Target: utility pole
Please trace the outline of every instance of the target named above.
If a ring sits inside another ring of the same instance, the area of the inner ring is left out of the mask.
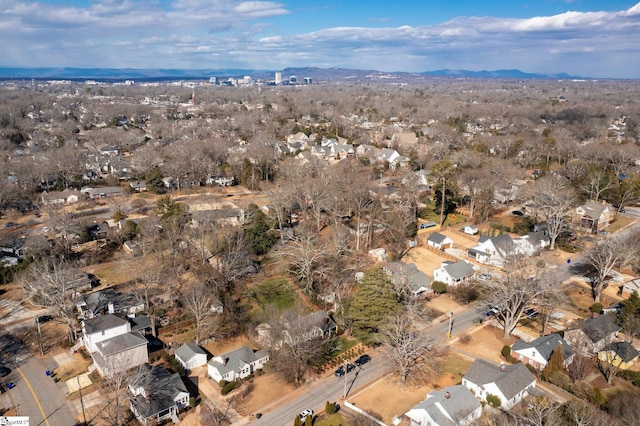
[[[81,387],[79,378],[80,376],[78,375],[76,376],[79,390],[79,393],[81,406],[83,417],[83,426],[87,426],[86,416],[84,407]]]
[[[37,336],[39,345],[40,353],[41,351],[41,356],[44,356],[44,351],[41,333],[39,318],[37,315],[35,319],[37,326]]]
[[[447,337],[448,341],[451,337],[452,333],[452,327],[453,311],[451,311],[448,313],[449,321],[449,325],[448,330]]]
[[[347,362],[345,358],[343,366],[344,370],[343,369],[344,377],[344,381],[343,398],[346,399],[347,393]]]
[[[444,218],[445,195],[445,178],[443,175],[442,180],[442,190],[441,188],[442,194],[441,206],[440,219],[440,227],[442,227],[443,226]]]

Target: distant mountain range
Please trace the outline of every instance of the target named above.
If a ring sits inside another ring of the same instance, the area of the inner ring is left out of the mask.
[[[224,78],[250,76],[254,79],[261,79],[267,81],[274,81],[276,71],[236,69],[143,69],[125,68],[121,69],[107,68],[16,68],[0,67],[0,79],[58,79],[81,80],[87,79],[112,81],[133,80],[143,81],[148,80],[170,80],[207,79],[211,77]],[[305,77],[311,77],[315,82],[338,81],[396,81],[400,82],[417,81],[437,78],[458,79],[583,79],[586,77],[572,76],[564,73],[554,74],[528,73],[516,69],[512,70],[478,71],[445,69],[418,73],[396,72],[385,72],[370,70],[359,70],[353,69],[305,67],[303,68],[286,68],[280,71],[284,80],[295,74],[300,81]]]

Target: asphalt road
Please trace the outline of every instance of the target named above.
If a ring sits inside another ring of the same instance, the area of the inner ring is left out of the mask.
[[[2,380],[4,385],[12,381],[16,386],[12,389],[7,389],[16,408],[19,416],[29,416],[30,425],[63,426],[72,426],[76,424],[75,417],[67,403],[66,396],[58,384],[50,377],[46,376],[46,368],[42,361],[31,354],[20,340],[16,340],[13,336],[4,332],[0,337],[0,347],[1,355],[5,365],[12,369],[11,373]]]
[[[346,382],[347,396],[352,395],[366,386],[387,374],[390,370],[390,362],[385,356],[371,353],[372,358],[370,362],[340,378],[333,376],[327,377],[306,386],[298,391],[298,395],[267,413],[263,413],[261,418],[252,423],[256,425],[279,425],[293,424],[296,415],[305,409],[312,408],[316,413],[323,410],[327,401],[334,402],[338,401],[343,397]],[[452,317],[452,336],[459,334],[475,325],[485,314],[484,310],[473,307]],[[446,341],[449,327],[449,320],[444,320],[443,322],[437,323],[428,329],[427,334],[435,339],[438,344]]]

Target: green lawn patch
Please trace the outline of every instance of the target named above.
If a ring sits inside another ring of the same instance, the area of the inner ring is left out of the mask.
[[[341,413],[334,413],[334,414],[322,417],[317,420],[314,424],[314,426],[342,426],[346,424],[344,418]]]
[[[254,307],[252,314],[256,319],[265,319],[266,311],[275,308],[278,312],[282,312],[293,307],[296,297],[293,285],[287,278],[281,277],[269,279],[251,288],[249,291]]]

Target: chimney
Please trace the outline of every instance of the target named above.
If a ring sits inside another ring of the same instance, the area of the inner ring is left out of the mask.
[[[504,372],[505,370],[506,372],[506,366],[503,364],[500,365],[500,370]]]
[[[445,396],[446,399],[448,399],[452,396],[451,395],[449,391],[447,391],[444,396]]]
[[[110,314],[114,314],[115,312],[114,306],[113,303],[108,303],[108,313]]]

